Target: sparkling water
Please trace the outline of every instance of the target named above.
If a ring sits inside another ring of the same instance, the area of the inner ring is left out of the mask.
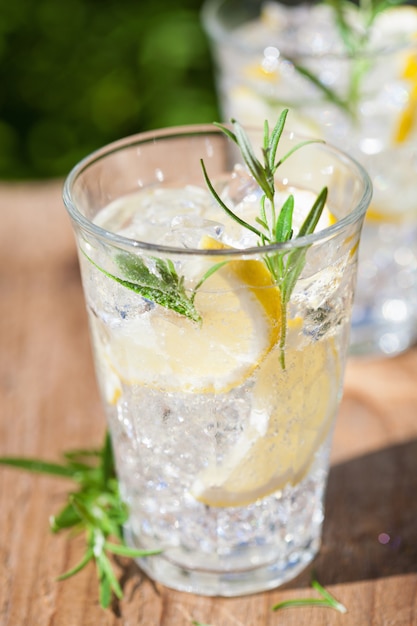
[[[222,269],[208,279],[196,296],[196,303],[216,317],[212,341],[202,344],[195,333],[195,346],[187,347],[187,335],[196,332],[194,324],[138,295],[99,270],[115,275],[119,270],[107,247],[83,242],[82,265],[97,371],[114,447],[121,493],[131,512],[125,535],[133,547],[164,550],[161,555],[141,560],[141,565],[151,576],[171,587],[205,594],[238,595],[272,587],[295,576],[313,559],[319,547],[323,513],[323,501],[332,428],[340,397],[353,288],[355,238],[342,233],[332,241],[312,247],[289,306],[285,370],[280,363],[280,351],[269,306],[270,298],[264,291],[254,296],[239,274],[242,265],[235,265],[224,284],[218,282]],[[95,224],[129,238],[183,248],[198,247],[208,238],[238,248],[256,245],[252,235],[227,218],[205,189],[191,186],[178,190],[161,188],[141,191],[111,203],[96,216]],[[259,191],[239,165],[222,189],[223,198],[245,219],[252,220],[259,210]],[[207,265],[219,261],[210,257],[204,261],[192,255],[178,258],[173,260],[189,291],[197,283]],[[310,191],[293,189],[296,201],[295,229],[299,227],[314,198]],[[240,335],[244,324],[253,324],[251,342]],[[323,213],[321,227],[328,226],[332,207]],[[256,277],[264,266],[261,259],[253,266]],[[221,353],[218,341],[225,343],[231,354]],[[223,366],[223,358],[230,359],[230,368]]]
[[[329,436],[317,450],[306,477],[295,486],[288,485],[275,493],[246,506],[212,507],[196,500],[190,492],[196,475],[209,463],[214,455],[221,460],[223,451],[235,445],[245,424],[247,410],[247,391],[249,384],[223,398],[202,396],[190,398],[188,394],[164,394],[160,391],[130,387],[123,394],[124,401],[114,411],[110,423],[117,458],[122,494],[130,509],[129,540],[135,547],[164,549],[163,556],[145,560],[141,564],[150,574],[166,584],[187,590],[191,584],[186,570],[204,575],[197,587],[192,583],[194,593],[234,595],[265,588],[266,577],[271,587],[295,575],[314,557],[319,547],[323,512],[323,493],[328,464]],[[241,573],[250,574],[243,586]]]

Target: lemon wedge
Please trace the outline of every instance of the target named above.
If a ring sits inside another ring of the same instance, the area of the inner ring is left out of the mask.
[[[252,397],[252,409],[249,424],[239,440],[219,464],[214,462],[197,475],[191,490],[192,495],[200,502],[213,507],[245,506],[282,488],[287,484],[295,484],[300,481],[308,470],[316,451],[328,433],[334,418],[338,400],[338,364],[333,338],[309,343],[300,349],[286,348],[286,370],[281,369],[277,350],[270,352],[258,371]],[[298,335],[297,324],[294,328],[289,327],[288,344]]]
[[[124,320],[120,326],[113,329],[106,348],[106,353],[111,363],[111,369],[125,384],[150,386],[161,391],[200,393],[224,393],[246,381],[279,340],[280,330],[281,306],[280,292],[274,285],[264,262],[256,260],[236,260],[226,264],[209,277],[196,295],[195,304],[202,318],[202,323],[198,324],[174,312],[158,307],[129,320]],[[218,242],[206,241],[206,247],[222,247]]]
[[[395,143],[402,143],[408,140],[417,125],[417,54],[409,56],[406,61],[402,77],[410,83],[410,88],[408,100],[406,107],[403,110],[398,121],[394,139]]]

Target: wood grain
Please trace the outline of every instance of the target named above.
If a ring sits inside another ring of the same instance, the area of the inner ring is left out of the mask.
[[[409,626],[417,624],[417,347],[397,358],[371,361],[350,360],[346,374],[345,393],[336,428],[326,503],[327,510],[322,549],[313,566],[318,578],[349,608],[345,616],[326,609],[302,608],[273,614],[271,607],[280,600],[309,595],[310,570],[282,589],[237,599],[206,598],[172,591],[147,579],[133,563],[120,559],[117,566],[126,597],[106,611],[99,608],[94,567],[89,567],[73,579],[58,583],[54,578],[81,557],[83,541],[50,534],[48,517],[58,509],[69,485],[64,481],[0,468],[0,626],[189,626],[194,619],[215,626],[339,626]],[[61,182],[0,185],[1,234],[0,239],[0,455],[18,455],[57,460],[65,449],[99,445],[106,428],[92,368],[86,316],[72,230],[61,201]]]

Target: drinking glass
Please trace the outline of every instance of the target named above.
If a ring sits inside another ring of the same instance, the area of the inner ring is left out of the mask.
[[[371,193],[371,182],[362,167],[345,154],[325,144],[312,143],[293,153],[277,170],[275,188],[282,199],[291,193],[295,200],[293,239],[285,243],[260,246],[253,242],[254,233],[241,226],[214,200],[202,173],[201,158],[214,188],[234,211],[250,221],[259,208],[260,191],[244,166],[236,147],[222,131],[212,125],[171,128],[125,138],[92,154],[75,167],[65,182],[64,199],[76,237],[98,382],[111,435],[122,498],[130,509],[124,537],[131,546],[163,552],[140,560],[139,565],[152,578],[174,588],[201,594],[234,596],[272,588],[297,575],[319,550],[332,430],[340,400],[349,333],[361,227]],[[296,237],[304,213],[324,187],[329,189],[318,232]],[[282,136],[278,154],[287,154],[300,140],[292,133]],[[285,282],[274,281],[268,268],[275,263],[285,272]],[[262,132],[248,132],[254,146],[262,145]]]
[[[211,42],[216,69],[220,105],[225,119],[236,118],[243,124],[251,124],[260,119],[274,120],[284,105],[291,109],[287,126],[304,134],[323,138],[354,156],[370,174],[374,189],[372,204],[367,214],[361,244],[357,286],[352,319],[351,353],[367,355],[394,355],[414,344],[417,336],[417,7],[395,7],[379,15],[361,49],[352,51],[340,36],[330,7],[324,4],[290,3],[255,0],[207,0],[202,12],[202,20]],[[350,19],[353,24],[357,18],[352,7]]]

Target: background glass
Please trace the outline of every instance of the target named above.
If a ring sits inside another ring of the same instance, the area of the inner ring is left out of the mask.
[[[335,27],[328,29],[322,13],[311,13],[308,4],[303,5],[304,15],[289,5],[257,0],[207,0],[202,16],[206,30],[210,37],[217,68],[218,91],[224,119],[234,117],[244,124],[258,123],[265,118],[274,123],[284,105],[290,109],[287,127],[312,136],[321,137],[355,156],[369,172],[373,181],[374,195],[366,220],[361,243],[357,290],[352,321],[351,350],[357,354],[396,354],[413,344],[417,338],[417,39],[417,8],[408,6],[398,8],[380,20],[372,35],[372,43],[363,54],[353,54],[341,46]],[[311,79],[311,74],[332,92],[326,92]],[[297,66],[307,70],[310,76],[297,71]],[[278,9],[286,5],[287,12]]]

